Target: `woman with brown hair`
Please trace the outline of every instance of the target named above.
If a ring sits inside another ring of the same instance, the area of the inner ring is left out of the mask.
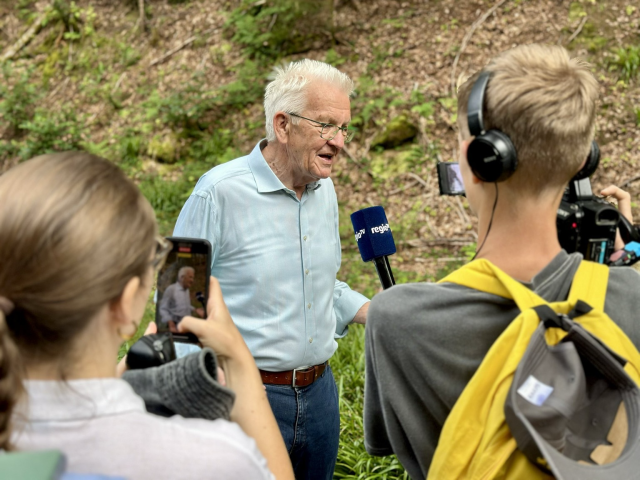
[[[41,156],[19,165],[0,176],[0,406],[0,450],[60,449],[67,456],[68,470],[77,473],[98,473],[136,479],[273,478],[293,478],[290,462],[254,362],[226,308],[217,281],[212,277],[207,321],[185,318],[180,329],[196,334],[203,345],[215,351],[229,387],[237,394],[230,421],[158,417],[146,412],[144,402],[125,381],[115,377],[115,360],[120,344],[136,332],[152,287],[154,270],[164,261],[152,208],[134,184],[113,163],[85,153],[75,152]]]

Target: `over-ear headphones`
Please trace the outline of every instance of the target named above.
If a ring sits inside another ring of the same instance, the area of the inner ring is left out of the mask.
[[[474,175],[484,182],[498,182],[506,180],[513,174],[517,166],[517,160],[516,149],[507,134],[495,129],[485,131],[483,123],[483,108],[485,91],[491,75],[491,72],[482,72],[473,85],[468,101],[467,116],[470,134],[475,137],[469,145],[467,152],[467,160]]]

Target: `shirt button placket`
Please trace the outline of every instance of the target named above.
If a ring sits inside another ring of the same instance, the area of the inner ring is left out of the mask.
[[[302,267],[304,272],[303,279],[303,288],[306,316],[305,329],[308,337],[309,346],[313,343],[316,328],[314,310],[312,309],[313,303],[313,291],[309,268],[311,255],[310,248],[309,221],[306,208],[306,202],[302,202],[300,208],[300,225],[302,237]]]

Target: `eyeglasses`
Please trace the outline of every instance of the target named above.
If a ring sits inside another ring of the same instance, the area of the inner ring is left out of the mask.
[[[341,131],[344,138],[344,143],[348,143],[354,138],[355,131],[348,129],[348,126],[339,127],[335,125],[327,123],[320,122],[294,113],[287,113],[292,116],[293,116],[310,121],[319,125],[323,127],[319,136],[326,141],[330,141]]]
[[[163,266],[165,262],[169,252],[173,249],[173,243],[158,234],[155,239],[156,247],[152,264],[154,271],[159,271]]]

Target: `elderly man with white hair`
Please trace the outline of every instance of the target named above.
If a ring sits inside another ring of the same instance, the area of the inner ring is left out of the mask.
[[[162,295],[160,303],[160,317],[162,322],[168,324],[170,331],[177,332],[177,326],[183,317],[192,315],[195,312],[199,317],[204,317],[204,310],[192,306],[189,289],[193,284],[195,276],[195,269],[189,266],[183,266],[178,272],[178,280],[174,283],[168,286]]]
[[[328,361],[337,348],[336,339],[345,336],[350,322],[365,323],[369,300],[336,278],[341,261],[337,198],[330,175],[341,149],[354,135],[348,127],[351,118],[350,99],[354,86],[349,77],[328,64],[311,60],[302,60],[276,69],[273,81],[267,86],[264,100],[267,138],[259,141],[250,154],[218,166],[202,176],[179,216],[173,235],[208,239],[213,247],[212,274],[219,279],[226,303],[260,370],[269,400],[288,448],[297,479],[332,479],[338,448],[339,418],[337,389]]]

